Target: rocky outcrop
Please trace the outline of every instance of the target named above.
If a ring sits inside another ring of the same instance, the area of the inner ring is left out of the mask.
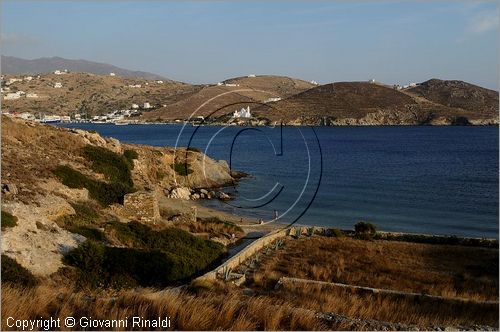
[[[2,208],[18,218],[17,226],[2,231],[2,253],[14,258],[19,264],[28,269],[36,275],[42,276],[46,276],[56,272],[62,265],[62,256],[85,240],[83,236],[71,233],[59,227],[54,221],[57,218],[62,215],[74,213],[74,209],[68,203],[64,198],[52,195],[37,198],[39,206],[28,205],[18,202],[4,204]]]
[[[134,188],[137,192],[124,196],[124,205],[116,204],[108,208],[97,205],[100,213],[113,215],[123,220],[136,220],[147,223],[154,223],[161,219],[155,195],[176,188],[171,195],[184,199],[199,199],[216,196],[208,190],[201,192],[200,188],[218,187],[233,181],[227,163],[213,160],[199,152],[180,149],[154,147],[124,144],[113,138],[104,138],[96,133],[79,130],[72,130],[3,117],[2,122],[2,209],[18,218],[17,225],[2,232],[2,252],[13,258],[36,275],[45,276],[57,271],[63,265],[61,260],[64,254],[86,239],[83,236],[71,233],[55,224],[62,217],[76,213],[71,204],[85,202],[91,198],[87,189],[72,189],[62,184],[52,171],[64,164],[94,180],[109,181],[102,175],[91,168],[92,164],[83,156],[83,148],[88,145],[98,146],[120,154],[127,150],[134,150],[137,154],[131,173]],[[186,176],[179,174],[173,165],[186,160],[190,171]]]
[[[191,195],[191,192],[189,188],[185,187],[176,187],[178,188],[174,188],[169,192],[168,197],[178,199],[189,200]]]
[[[209,191],[203,188],[199,189],[190,188],[184,187],[176,187],[166,192],[166,196],[170,198],[180,199],[187,200],[210,199],[215,198],[221,200],[230,200],[233,198],[229,194],[219,191],[215,192],[214,190]]]

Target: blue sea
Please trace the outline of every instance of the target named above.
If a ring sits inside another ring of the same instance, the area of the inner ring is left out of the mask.
[[[361,220],[373,222],[380,230],[449,235],[497,238],[499,224],[498,127],[290,127],[260,128],[203,126],[199,127],[176,125],[133,125],[121,126],[102,124],[68,124],[64,126],[96,131],[104,136],[113,137],[125,142],[161,146],[190,146],[200,148],[213,158],[227,160],[235,170],[247,172],[250,176],[225,189],[236,198],[226,203],[215,200],[203,201],[205,205],[237,214],[270,220],[277,212],[280,222],[307,225],[321,225],[348,229]]]

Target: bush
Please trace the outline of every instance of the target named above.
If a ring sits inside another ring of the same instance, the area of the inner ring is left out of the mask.
[[[357,238],[366,239],[372,239],[373,237],[376,233],[376,227],[374,224],[366,222],[361,221],[355,224],[355,235]]]
[[[102,241],[106,240],[106,238],[104,234],[98,229],[94,227],[90,226],[70,226],[68,227],[64,228],[73,233],[79,234],[85,237],[85,238],[97,241]]]
[[[81,286],[85,285],[94,288],[104,285],[104,282],[107,278],[102,268],[105,256],[105,248],[103,245],[93,241],[88,240],[76,248],[70,251],[64,258],[64,263],[74,266],[81,270],[78,282]]]
[[[123,155],[126,159],[129,164],[129,166],[132,170],[134,167],[134,165],[133,160],[138,159],[138,153],[134,150],[125,150],[123,153]]]
[[[58,224],[63,224],[63,226],[83,226],[95,224],[100,221],[100,216],[97,207],[90,201],[81,201],[83,202],[70,203],[75,210],[75,214],[71,215],[66,215],[58,219]]]
[[[16,217],[9,213],[4,211],[1,211],[1,228],[13,227],[17,225],[17,217]]]
[[[83,154],[86,159],[92,162],[92,170],[105,175],[106,179],[114,183],[120,183],[124,188],[133,189],[133,182],[131,176],[131,166],[129,160],[125,157],[105,148],[90,145],[86,145],[83,149]]]
[[[122,203],[124,195],[132,191],[132,188],[126,186],[121,183],[111,182],[113,183],[107,183],[100,181],[94,180],[68,166],[58,166],[53,172],[61,181],[65,185],[71,188],[85,188],[89,190],[89,194],[91,198],[96,200],[103,206],[107,206],[113,203]]]
[[[224,231],[238,233],[244,233],[243,229],[234,223],[222,220],[216,217],[209,217],[211,218],[204,219],[203,222],[209,226],[211,225],[209,224],[213,224],[221,226]]]
[[[182,176],[186,176],[194,172],[190,169],[188,163],[175,163],[169,166],[179,175]]]
[[[185,281],[212,266],[221,256],[224,250],[221,244],[199,238],[179,229],[168,229],[160,231],[155,231],[145,225],[135,222],[125,224],[118,222],[111,222],[110,226],[119,242],[135,248],[108,247],[93,241],[87,241],[69,253],[64,259],[67,264],[77,267],[80,271],[79,285],[94,287],[107,286],[117,288],[141,286],[156,286],[161,287],[181,281]]]
[[[28,287],[32,287],[38,285],[38,280],[32,275],[30,271],[23,267],[19,264],[13,259],[8,256],[1,254],[1,282],[11,284],[15,286]]]

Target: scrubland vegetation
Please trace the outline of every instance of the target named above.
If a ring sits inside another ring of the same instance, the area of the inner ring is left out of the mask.
[[[123,247],[110,247],[90,240],[67,255],[65,262],[79,270],[80,285],[75,289],[86,290],[73,292],[71,287],[65,288],[43,285],[34,288],[6,286],[2,291],[3,314],[7,315],[21,307],[23,318],[45,317],[55,312],[60,316],[91,316],[95,318],[118,319],[128,316],[155,317],[169,315],[174,329],[187,330],[209,329],[213,330],[294,329],[300,330],[321,329],[373,329],[376,324],[403,324],[427,329],[442,327],[498,326],[498,272],[498,250],[494,249],[375,240],[360,240],[335,231],[329,236],[307,235],[288,239],[259,253],[247,275],[247,283],[242,288],[220,281],[195,280],[189,283],[195,270],[211,263],[222,247],[178,229],[155,231],[142,224],[110,222],[105,235]],[[443,296],[447,298],[462,297],[473,301],[447,301],[430,298],[412,299],[400,295],[370,294],[320,285],[300,284],[277,288],[276,283],[281,276],[293,277]],[[144,288],[122,289],[141,285],[159,287],[177,281],[188,282],[189,286],[176,291]],[[352,318],[345,321],[329,320],[317,313],[332,313]]]
[[[121,155],[104,148],[88,145],[83,148],[82,154],[91,164],[91,169],[97,173],[103,174],[107,182],[97,180],[74,169],[69,166],[61,165],[55,168],[53,172],[61,181],[65,185],[71,188],[88,188],[90,197],[96,200],[103,206],[107,206],[113,203],[119,203],[123,201],[123,195],[134,191],[131,175],[131,170],[133,167],[133,160],[137,153],[134,151]]]
[[[182,176],[186,176],[192,173],[194,173],[193,172],[192,168],[191,170],[188,163],[179,163],[177,162],[173,164],[172,163],[171,167],[178,175]]]
[[[234,234],[238,237],[243,236],[244,232],[242,228],[230,222],[222,220],[216,217],[212,217],[210,218],[202,219],[198,218],[196,222],[190,221],[192,222],[182,223],[178,224],[177,227],[193,233],[208,233],[218,235],[227,235]]]
[[[4,228],[12,227],[16,226],[17,222],[17,217],[16,217],[9,213],[5,211],[1,211],[1,226],[2,230]]]
[[[1,266],[2,286],[14,287],[21,288],[29,288],[34,286],[38,284],[37,279],[26,269],[20,265],[13,259],[7,256],[2,254],[1,257]]]

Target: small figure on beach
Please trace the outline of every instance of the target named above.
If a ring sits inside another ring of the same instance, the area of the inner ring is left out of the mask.
[[[264,222],[262,218],[259,219],[259,223],[261,226]]]
[[[277,220],[278,218],[278,211],[276,210],[274,210],[274,219]]]
[[[231,235],[231,241],[233,244],[236,240],[235,235],[233,232]]]

